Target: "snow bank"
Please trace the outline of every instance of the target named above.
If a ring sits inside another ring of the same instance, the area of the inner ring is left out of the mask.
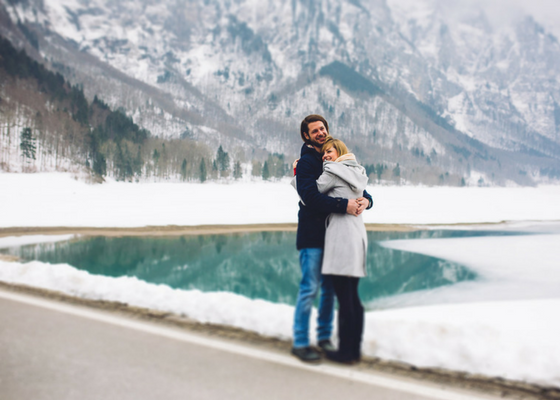
[[[399,360],[421,367],[442,367],[448,369],[529,382],[560,387],[560,347],[558,340],[560,333],[560,321],[557,316],[560,305],[560,299],[497,302],[443,305],[366,313],[366,330],[364,336],[364,353],[387,359]]]
[[[439,367],[532,382],[540,384],[560,386],[560,358],[556,356],[560,346],[557,339],[560,332],[560,321],[556,317],[560,304],[560,299],[551,300],[499,303],[476,303],[465,305],[448,305],[373,312],[366,313],[363,351],[365,355],[407,362],[419,366]],[[227,292],[204,293],[196,290],[185,291],[147,283],[132,277],[113,278],[93,275],[64,264],[53,265],[39,262],[15,263],[0,261],[0,281],[35,286],[89,299],[114,301],[182,315],[204,323],[224,324],[283,339],[290,339],[294,307],[258,300],[253,300]],[[312,323],[311,331],[316,330]]]
[[[260,300],[252,300],[237,294],[226,292],[210,292],[206,293],[196,290],[188,290],[173,289],[166,285],[151,284],[133,277],[121,277],[115,278],[92,274],[75,268],[67,264],[52,264],[35,261],[26,263],[0,261],[0,280],[11,283],[27,285],[61,292],[73,296],[95,300],[103,300],[120,302],[135,306],[163,311],[185,316],[204,323],[222,324],[251,330],[264,335],[286,339],[291,337],[291,329],[293,317],[293,307]]]

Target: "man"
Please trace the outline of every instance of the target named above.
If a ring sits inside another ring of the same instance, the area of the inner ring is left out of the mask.
[[[336,351],[330,340],[334,310],[334,290],[331,280],[327,277],[321,275],[321,269],[325,235],[325,219],[331,213],[346,213],[358,216],[365,208],[370,209],[373,203],[370,195],[364,191],[364,197],[357,199],[333,198],[318,192],[316,181],[322,173],[322,154],[321,149],[329,133],[328,123],[321,115],[309,115],[302,121],[300,131],[304,143],[297,166],[297,191],[302,200],[299,204],[297,240],[297,248],[300,252],[300,265],[302,272],[302,278],[299,289],[294,320],[294,339],[292,353],[301,360],[307,362],[316,362],[321,359],[321,355],[309,345],[309,323],[312,306],[320,287],[321,291],[318,320],[317,335],[318,346],[324,351]]]

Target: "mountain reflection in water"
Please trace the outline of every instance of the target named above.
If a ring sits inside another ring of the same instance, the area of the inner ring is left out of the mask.
[[[24,246],[9,251],[25,260],[37,260],[50,263],[66,263],[90,273],[114,277],[131,276],[155,284],[165,284],[178,289],[209,291],[228,291],[251,298],[295,305],[300,275],[298,253],[295,247],[295,232],[259,232],[232,234],[171,237],[102,237],[80,238],[65,242]],[[443,230],[437,231],[393,232],[368,232],[369,245],[368,250],[367,277],[361,280],[359,290],[365,303],[379,298],[452,284],[462,281],[475,279],[476,275],[461,265],[435,258],[381,247],[377,242],[385,240],[495,235],[495,232],[456,231]]]

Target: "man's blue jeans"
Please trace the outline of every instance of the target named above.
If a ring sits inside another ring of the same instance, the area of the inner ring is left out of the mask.
[[[323,248],[307,248],[300,250],[300,265],[302,272],[302,278],[300,284],[295,312],[294,323],[294,338],[293,347],[297,348],[309,346],[309,324],[312,307],[315,299],[320,287],[321,289],[321,295],[318,313],[317,330],[317,341],[330,339],[332,331],[332,325],[334,310],[334,288],[331,280],[329,276],[322,276],[321,271],[323,252]]]

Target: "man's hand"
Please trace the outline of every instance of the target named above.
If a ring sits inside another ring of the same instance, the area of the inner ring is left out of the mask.
[[[363,197],[356,199],[359,205],[359,209],[357,215],[361,214],[368,206],[369,205],[369,201],[367,198]]]
[[[353,199],[348,199],[348,203],[346,211],[346,213],[352,215],[357,216],[359,215],[361,211],[359,211],[360,207],[360,205],[357,200]]]

